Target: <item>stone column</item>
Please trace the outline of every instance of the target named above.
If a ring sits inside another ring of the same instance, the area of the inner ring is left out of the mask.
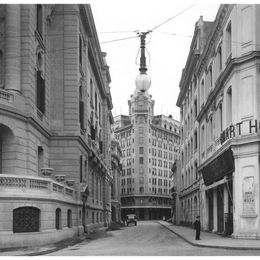
[[[215,189],[217,188],[213,189],[213,222],[214,220],[213,227],[213,232],[217,232],[217,189]]]
[[[226,185],[228,184],[226,184],[224,185],[223,194],[224,208],[224,213],[228,213],[228,197],[229,199],[228,194],[227,186]]]
[[[228,213],[228,192],[226,184],[227,185],[226,183],[224,186],[223,192],[223,196],[224,210],[224,229],[226,232],[225,221],[225,213]]]
[[[11,90],[17,92],[21,92],[21,36],[20,38],[21,30],[21,25],[20,12],[21,6],[17,4],[6,4],[5,29],[5,44],[6,48],[5,52],[5,90]]]

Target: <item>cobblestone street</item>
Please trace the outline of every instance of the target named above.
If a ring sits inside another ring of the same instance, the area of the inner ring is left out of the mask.
[[[121,230],[105,232],[100,234],[93,239],[87,239],[80,243],[52,253],[48,255],[71,256],[78,255],[76,256],[95,255],[124,255],[122,256],[137,255],[139,256],[148,255],[160,256],[158,255],[170,256],[174,255],[179,256],[184,255],[188,256],[195,255],[252,255],[260,255],[260,250],[241,250],[206,248],[197,247],[190,245],[170,231],[156,222],[148,221],[140,221],[137,226],[132,225],[132,226],[122,228]]]

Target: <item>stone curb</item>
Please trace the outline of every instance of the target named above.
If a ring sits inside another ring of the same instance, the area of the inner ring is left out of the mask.
[[[186,242],[193,246],[199,247],[214,248],[222,249],[226,249],[231,250],[229,249],[236,250],[260,250],[260,247],[244,247],[238,246],[240,247],[232,246],[219,246],[211,245],[199,244],[192,242],[186,238],[175,231],[174,231],[165,225],[159,222],[158,222],[159,224],[173,233],[184,240]]]

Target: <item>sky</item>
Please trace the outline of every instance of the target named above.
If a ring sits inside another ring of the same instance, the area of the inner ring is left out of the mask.
[[[150,30],[176,15],[180,14],[164,24],[160,26],[147,36],[146,42],[147,51],[150,53],[145,55],[149,66],[147,73],[153,82],[149,91],[155,101],[155,114],[159,114],[172,115],[174,119],[179,120],[179,109],[176,105],[179,92],[179,83],[182,71],[185,65],[189,50],[196,21],[202,16],[204,21],[214,21],[216,15],[219,7],[220,3],[214,2],[212,4],[202,3],[197,3],[189,1],[157,0],[87,0],[91,6],[102,51],[107,53],[106,59],[109,66],[112,82],[110,83],[113,105],[113,116],[123,114],[128,115],[128,102],[135,89],[135,79],[139,73],[139,66],[136,62],[136,57],[139,64],[137,56],[140,45],[140,38],[134,38],[118,41],[113,40],[137,36],[135,30],[144,31]],[[192,7],[185,11],[188,7]]]

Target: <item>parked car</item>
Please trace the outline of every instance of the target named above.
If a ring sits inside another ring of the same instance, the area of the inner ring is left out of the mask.
[[[128,214],[126,217],[126,221],[127,227],[130,223],[134,223],[136,227],[137,223],[137,218],[135,214]]]

